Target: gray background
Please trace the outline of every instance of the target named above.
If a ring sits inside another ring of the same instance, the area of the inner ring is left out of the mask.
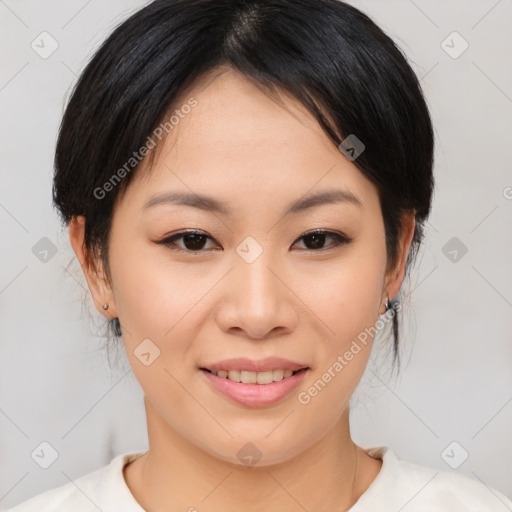
[[[402,47],[422,81],[436,129],[436,188],[432,215],[426,229],[426,241],[411,280],[404,283],[403,292],[411,292],[402,338],[404,367],[398,379],[390,375],[385,340],[377,338],[369,367],[353,399],[351,421],[354,440],[364,446],[390,445],[401,459],[469,475],[512,497],[512,366],[511,322],[512,182],[510,145],[512,101],[511,36],[512,4],[510,0],[445,1],[369,0],[352,3],[371,15]],[[0,110],[1,128],[0,239],[0,507],[7,508],[43,490],[64,484],[107,463],[117,453],[148,448],[141,391],[124,359],[111,369],[101,343],[102,317],[92,309],[83,276],[51,204],[52,161],[55,141],[65,99],[88,58],[114,26],[143,2],[138,1],[0,0]],[[55,448],[59,458],[45,470],[30,455],[41,450],[42,441]],[[42,252],[50,243],[55,246],[56,254]],[[49,57],[52,42],[46,30],[59,46]]]

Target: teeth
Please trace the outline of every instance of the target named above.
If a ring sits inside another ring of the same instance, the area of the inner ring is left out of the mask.
[[[273,370],[273,381],[279,381],[283,379],[284,375],[284,370]]]
[[[227,378],[235,382],[247,384],[268,384],[280,381],[284,378],[290,377],[294,372],[291,370],[275,369],[270,371],[259,372],[239,370],[220,370],[216,372],[212,371],[212,374],[222,378]]]
[[[237,382],[241,382],[240,373],[242,372],[235,370],[230,370],[228,373],[228,378],[233,381]],[[215,375],[215,372],[214,373]]]
[[[247,384],[252,383],[250,384],[256,383],[257,379],[257,374],[256,372],[246,371],[240,371],[240,376],[241,382]]]
[[[256,380],[258,384],[268,384],[272,382],[273,382],[273,371],[267,371],[265,372],[258,372],[256,375]]]

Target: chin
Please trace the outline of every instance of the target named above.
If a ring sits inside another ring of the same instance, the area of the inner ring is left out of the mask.
[[[261,434],[252,438],[246,435],[229,440],[226,445],[212,450],[212,446],[205,449],[214,457],[225,462],[235,465],[239,469],[243,468],[262,467],[277,465],[289,461],[301,453],[305,448],[304,440],[297,439],[297,436],[290,434],[286,438],[288,442],[283,442],[283,437],[276,436],[274,440],[270,438],[274,435],[272,433],[270,437],[264,437],[268,434]]]

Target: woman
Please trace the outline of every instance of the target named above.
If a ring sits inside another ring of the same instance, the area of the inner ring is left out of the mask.
[[[430,118],[418,81],[400,50],[371,20],[355,8],[335,0],[155,0],[119,26],[98,51],[81,76],[64,115],[57,146],[53,195],[98,310],[109,318],[114,333],[122,338],[131,367],[144,392],[150,450],[119,455],[108,465],[73,482],[37,496],[12,509],[46,511],[275,510],[351,511],[500,510],[512,504],[504,495],[462,475],[398,460],[390,447],[362,448],[351,440],[348,402],[365,370],[375,333],[392,321],[394,355],[398,363],[399,290],[423,238],[423,226],[430,212],[433,189],[433,136]]]

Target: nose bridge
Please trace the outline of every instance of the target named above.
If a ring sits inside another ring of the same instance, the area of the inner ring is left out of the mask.
[[[279,298],[276,296],[282,292],[279,281],[271,270],[272,266],[272,262],[276,263],[275,256],[273,259],[270,250],[261,248],[256,254],[257,247],[251,246],[251,242],[248,242],[246,247],[242,244],[237,250],[240,257],[236,264],[235,273],[235,278],[237,281],[237,300],[246,307],[250,308],[252,315],[268,316],[268,312],[275,310]],[[249,249],[247,253],[241,252],[248,246]]]
[[[279,268],[274,254],[268,249],[263,249],[262,245],[256,245],[254,240],[248,240],[237,248],[235,267],[230,274],[230,286],[231,290],[228,301],[224,303],[223,309],[224,313],[219,316],[224,329],[235,328],[244,330],[250,337],[261,338],[277,327],[292,329],[297,316],[289,299],[287,288],[279,278]]]

